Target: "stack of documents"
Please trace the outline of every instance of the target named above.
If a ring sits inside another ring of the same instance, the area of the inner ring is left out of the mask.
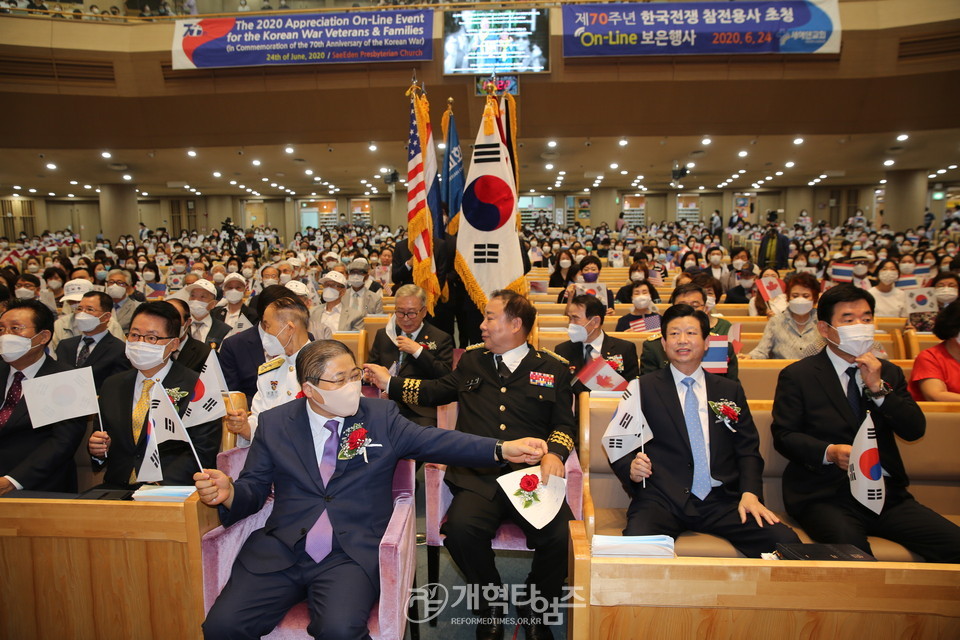
[[[671,558],[676,557],[674,539],[665,535],[636,536],[618,536],[594,535],[592,542],[592,555],[604,557],[638,557]]]
[[[194,486],[167,486],[143,485],[133,494],[132,499],[136,501],[182,502],[184,501],[196,490]]]

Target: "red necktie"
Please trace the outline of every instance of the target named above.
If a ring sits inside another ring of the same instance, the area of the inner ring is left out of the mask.
[[[14,380],[5,398],[3,406],[0,410],[0,427],[5,426],[22,396],[22,381],[25,376],[22,372],[16,371],[14,375]]]

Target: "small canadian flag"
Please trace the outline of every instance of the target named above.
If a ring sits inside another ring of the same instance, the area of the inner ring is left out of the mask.
[[[596,391],[624,391],[627,387],[627,381],[614,370],[610,363],[602,358],[594,358],[583,367],[576,378],[591,390]]]

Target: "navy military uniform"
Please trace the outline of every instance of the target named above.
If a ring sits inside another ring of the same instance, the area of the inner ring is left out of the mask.
[[[575,427],[572,406],[572,379],[567,361],[548,351],[530,348],[515,369],[502,378],[493,353],[479,343],[466,351],[453,372],[437,380],[393,377],[388,385],[389,397],[413,405],[438,405],[458,401],[457,429],[463,432],[506,440],[533,436],[547,441],[549,451],[565,461],[574,446]],[[442,532],[446,536],[445,545],[471,585],[501,584],[490,542],[503,521],[510,518],[526,533],[528,546],[534,549],[533,565],[526,584],[536,586],[538,595],[550,598],[560,598],[567,573],[567,524],[574,516],[565,502],[554,520],[539,530],[532,527],[513,507],[497,483],[498,476],[526,467],[521,464],[510,464],[497,469],[450,466],[444,478],[454,494]]]

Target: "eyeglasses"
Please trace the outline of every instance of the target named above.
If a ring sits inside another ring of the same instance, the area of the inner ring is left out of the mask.
[[[130,332],[127,337],[127,342],[137,342],[142,341],[151,344],[157,344],[159,341],[172,339],[179,336],[166,336],[146,335]]]
[[[395,310],[395,313],[398,318],[412,319],[419,315],[423,311],[425,307],[421,307],[418,311],[405,311]]]
[[[0,326],[0,335],[5,335],[8,331],[16,335],[21,335],[26,331],[35,331],[35,327],[26,327],[15,325],[9,328]]]
[[[317,377],[313,380],[326,382],[330,384],[336,385],[337,388],[341,387],[348,383],[356,382],[362,379],[363,371],[361,367],[356,367],[337,379],[335,380],[329,380]]]

